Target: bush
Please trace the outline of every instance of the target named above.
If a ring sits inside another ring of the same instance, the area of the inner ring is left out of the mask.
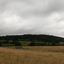
[[[51,46],[51,43],[49,42],[48,41],[47,46]]]
[[[2,42],[0,42],[0,46],[2,46]]]
[[[43,45],[41,46],[47,46],[47,43],[45,42],[41,44]]]
[[[15,44],[15,46],[21,46],[21,43],[18,41],[16,41]]]
[[[9,41],[7,39],[4,43],[3,41],[3,44],[9,44]]]
[[[6,40],[6,43],[9,44],[9,42],[10,41]]]
[[[52,46],[56,46],[55,42],[52,42]]]
[[[28,45],[31,46],[36,46],[35,42],[32,42]]]
[[[15,44],[15,42],[10,42],[10,44]]]
[[[18,37],[13,37],[13,42],[18,41]]]
[[[36,46],[42,46],[42,43],[36,43]]]

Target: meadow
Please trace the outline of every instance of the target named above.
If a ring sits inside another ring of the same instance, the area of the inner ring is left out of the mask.
[[[64,64],[64,46],[22,46],[22,49],[15,49],[15,47],[14,46],[11,46],[7,47],[0,47],[0,64]]]

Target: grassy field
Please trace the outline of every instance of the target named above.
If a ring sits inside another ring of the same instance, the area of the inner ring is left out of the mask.
[[[14,46],[16,44],[13,43],[9,43],[14,41],[11,40],[10,39],[8,44],[5,44],[3,42],[7,41],[5,40],[0,40],[0,42],[2,42],[3,44],[1,45],[5,47],[6,46]],[[36,45],[37,46],[41,46],[41,44],[46,43],[47,46],[49,46],[47,44],[50,44],[50,46],[52,42],[44,42],[34,41]],[[22,40],[18,41],[23,45],[21,46],[27,46],[33,41],[20,41]],[[64,46],[64,42],[60,42],[59,45],[60,46]]]
[[[15,47],[11,46],[13,47],[0,47],[0,64],[64,64],[64,46],[30,46],[32,47],[28,46],[23,46],[23,48],[21,49],[15,49]]]

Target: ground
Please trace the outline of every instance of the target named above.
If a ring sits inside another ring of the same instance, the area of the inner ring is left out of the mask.
[[[32,47],[28,46],[23,46],[23,48],[21,49],[16,49],[13,47],[0,47],[0,64],[64,64],[64,46],[30,46]]]

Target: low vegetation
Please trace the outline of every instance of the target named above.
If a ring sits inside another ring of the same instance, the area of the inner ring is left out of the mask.
[[[7,48],[3,47],[0,47],[0,64],[64,64],[64,47],[62,46],[42,46],[44,47],[40,46],[23,46],[23,49],[15,49],[14,46],[12,47],[5,47]]]
[[[18,35],[10,36],[12,35],[5,36],[1,36],[0,39],[0,43],[1,45],[0,46],[22,46],[20,45],[25,46],[64,46],[64,43],[61,44],[60,42],[64,42],[64,38],[50,35],[34,35],[28,34],[26,35]]]

